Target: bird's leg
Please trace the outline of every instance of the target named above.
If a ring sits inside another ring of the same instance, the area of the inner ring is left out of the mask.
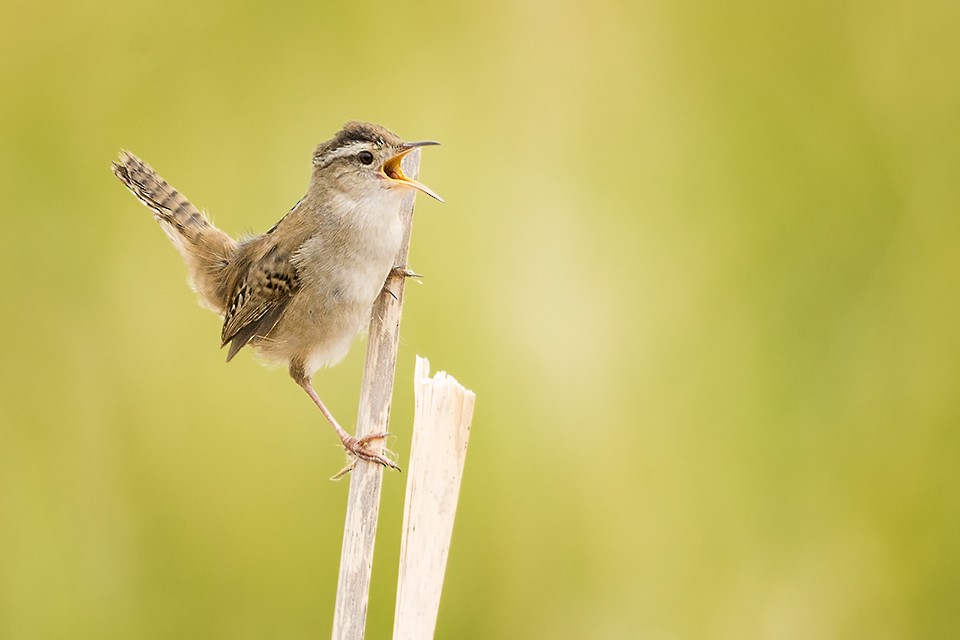
[[[395,462],[373,450],[370,446],[371,442],[384,439],[390,435],[389,433],[375,433],[358,438],[350,435],[342,428],[322,402],[309,382],[303,388],[318,407],[335,430],[345,450],[357,458],[399,470],[399,466]]]
[[[372,462],[395,469],[400,470],[399,466],[391,459],[375,451],[370,447],[370,443],[387,437],[390,433],[379,433],[371,434],[358,438],[350,435],[341,427],[332,414],[325,406],[313,388],[309,377],[305,375],[302,367],[296,367],[295,362],[291,364],[291,375],[298,384],[303,388],[335,430],[345,450],[356,458]],[[349,467],[335,477],[339,477],[352,468],[352,464]]]

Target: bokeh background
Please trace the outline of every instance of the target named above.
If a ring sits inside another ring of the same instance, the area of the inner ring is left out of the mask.
[[[283,370],[265,370],[248,354],[225,366],[218,344],[219,320],[196,304],[178,256],[149,215],[114,179],[108,165],[122,147],[138,153],[233,234],[265,230],[304,194],[312,148],[349,119],[377,120],[409,139],[442,140],[423,154],[422,178],[448,201],[418,200],[411,264],[427,278],[407,291],[390,446],[407,460],[414,354],[423,354],[478,393],[478,402],[437,634],[440,638],[948,638],[960,630],[960,37],[960,5],[952,0],[734,2],[245,3],[4,1],[0,2],[0,274],[0,638],[15,640],[57,638],[317,638],[330,633],[347,485],[327,480],[344,462],[329,427]],[[390,637],[405,475],[387,474],[367,637]],[[355,415],[364,351],[361,340],[342,366],[318,373],[315,386],[345,424]]]

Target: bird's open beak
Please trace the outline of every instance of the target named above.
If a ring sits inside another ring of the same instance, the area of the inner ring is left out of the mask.
[[[408,177],[403,172],[401,166],[402,159],[409,153],[417,148],[425,146],[437,145],[440,143],[433,141],[421,141],[404,143],[403,144],[400,151],[395,155],[387,160],[382,167],[384,174],[390,179],[398,183],[417,189],[443,203],[443,199],[429,188],[419,182]]]

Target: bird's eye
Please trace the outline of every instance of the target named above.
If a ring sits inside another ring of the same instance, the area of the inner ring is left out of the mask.
[[[360,162],[365,165],[369,165],[373,163],[374,157],[372,153],[368,151],[361,151],[357,156]]]

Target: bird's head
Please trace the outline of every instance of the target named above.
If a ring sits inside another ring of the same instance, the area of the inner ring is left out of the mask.
[[[353,121],[347,123],[332,139],[318,145],[313,156],[314,182],[335,188],[356,199],[380,193],[384,189],[401,192],[407,189],[416,189],[442,202],[442,198],[423,184],[405,175],[401,167],[403,158],[413,150],[421,147],[440,144],[432,141],[405,142],[384,127],[370,123]]]

